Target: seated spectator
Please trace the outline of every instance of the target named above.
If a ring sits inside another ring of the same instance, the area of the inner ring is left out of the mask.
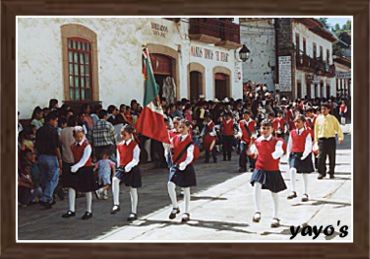
[[[33,110],[33,111],[31,119],[31,125],[33,125],[35,126],[37,130],[41,127],[42,127],[44,122],[43,120],[44,114],[42,109],[38,106]]]

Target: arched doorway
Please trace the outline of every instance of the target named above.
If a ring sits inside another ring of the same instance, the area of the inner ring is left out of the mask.
[[[175,59],[169,56],[163,54],[159,54],[155,53],[156,54],[150,54],[151,61],[155,78],[156,81],[159,86],[159,95],[162,96],[163,92],[163,86],[166,78],[169,77],[175,78]]]
[[[231,97],[232,93],[231,92],[231,72],[228,68],[222,67],[216,67],[213,69],[214,79],[214,89],[215,92],[213,96],[219,100],[223,100],[226,97]]]
[[[190,100],[193,101],[193,100],[196,101],[200,98],[198,97],[203,94],[202,91],[202,83],[203,85],[202,73],[197,71],[191,71],[190,74]]]
[[[226,97],[229,97],[230,95],[230,80],[229,75],[222,73],[216,73],[215,76],[215,96],[218,100],[222,100]]]

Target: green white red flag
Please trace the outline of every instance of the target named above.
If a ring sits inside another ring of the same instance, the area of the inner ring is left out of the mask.
[[[144,94],[143,109],[140,114],[136,124],[136,130],[143,135],[155,140],[166,143],[170,143],[167,128],[164,119],[164,115],[162,107],[160,103],[159,92],[159,87],[155,80],[154,74],[152,68],[149,53],[146,47],[143,51],[143,71],[145,83]]]

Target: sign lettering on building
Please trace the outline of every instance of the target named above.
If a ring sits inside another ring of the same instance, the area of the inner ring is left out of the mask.
[[[351,77],[351,72],[343,72],[337,71],[336,74],[336,78],[339,79],[350,79]]]
[[[278,60],[279,64],[279,83],[280,91],[284,92],[288,92],[292,91],[292,79],[291,60],[291,56],[279,56]]]
[[[161,38],[166,38],[167,34],[168,34],[168,30],[167,26],[158,24],[159,23],[151,22],[151,26],[153,34],[156,36],[163,37]]]
[[[191,46],[190,50],[190,54],[195,57],[204,58],[206,59],[219,61],[224,62],[228,62],[228,58],[229,54],[225,52],[218,51],[214,51],[210,49],[195,46]]]

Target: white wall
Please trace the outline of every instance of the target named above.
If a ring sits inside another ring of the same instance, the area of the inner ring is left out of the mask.
[[[275,34],[275,29],[271,19],[257,20],[250,20],[249,19],[241,21],[241,42],[247,45],[250,51],[250,57],[247,61],[243,63],[243,82],[250,80],[257,83],[263,83],[267,84],[269,90],[274,90],[274,74],[276,70]]]
[[[327,49],[329,49],[330,55],[329,63],[333,65],[332,52],[332,42],[331,42],[315,33],[311,31],[304,25],[300,23],[293,22],[292,30],[293,34],[293,43],[296,44],[295,38],[296,33],[298,33],[300,38],[300,50],[303,51],[303,38],[306,38],[306,54],[311,57],[313,57],[313,43],[316,43],[316,57],[320,57],[320,46],[324,47],[323,48],[323,60],[326,61]]]
[[[190,58],[190,41],[188,37],[188,22],[177,23],[165,19],[157,18],[144,19],[122,18],[60,18],[56,19],[44,18],[18,18],[18,99],[20,118],[29,118],[34,107],[38,105],[44,107],[48,105],[48,99],[57,98],[61,103],[64,99],[63,82],[62,57],[61,28],[63,24],[77,23],[87,27],[97,34],[99,92],[99,98],[105,108],[110,104],[119,105],[123,103],[129,104],[131,98],[142,102],[144,92],[142,71],[141,64],[142,46],[149,43],[163,45],[178,51],[180,45],[179,60],[179,98],[188,98],[188,90],[187,65],[194,60]],[[234,98],[242,98],[242,82],[235,82],[234,74],[235,68],[233,50],[229,50],[229,63],[220,64],[209,62],[204,60],[198,61],[206,66],[206,98],[214,99],[213,83],[211,79],[213,66],[222,65],[229,68],[232,72],[232,94]],[[151,21],[168,27],[168,32],[165,37],[154,35],[151,26]],[[211,48],[226,51],[228,50],[217,47]]]

